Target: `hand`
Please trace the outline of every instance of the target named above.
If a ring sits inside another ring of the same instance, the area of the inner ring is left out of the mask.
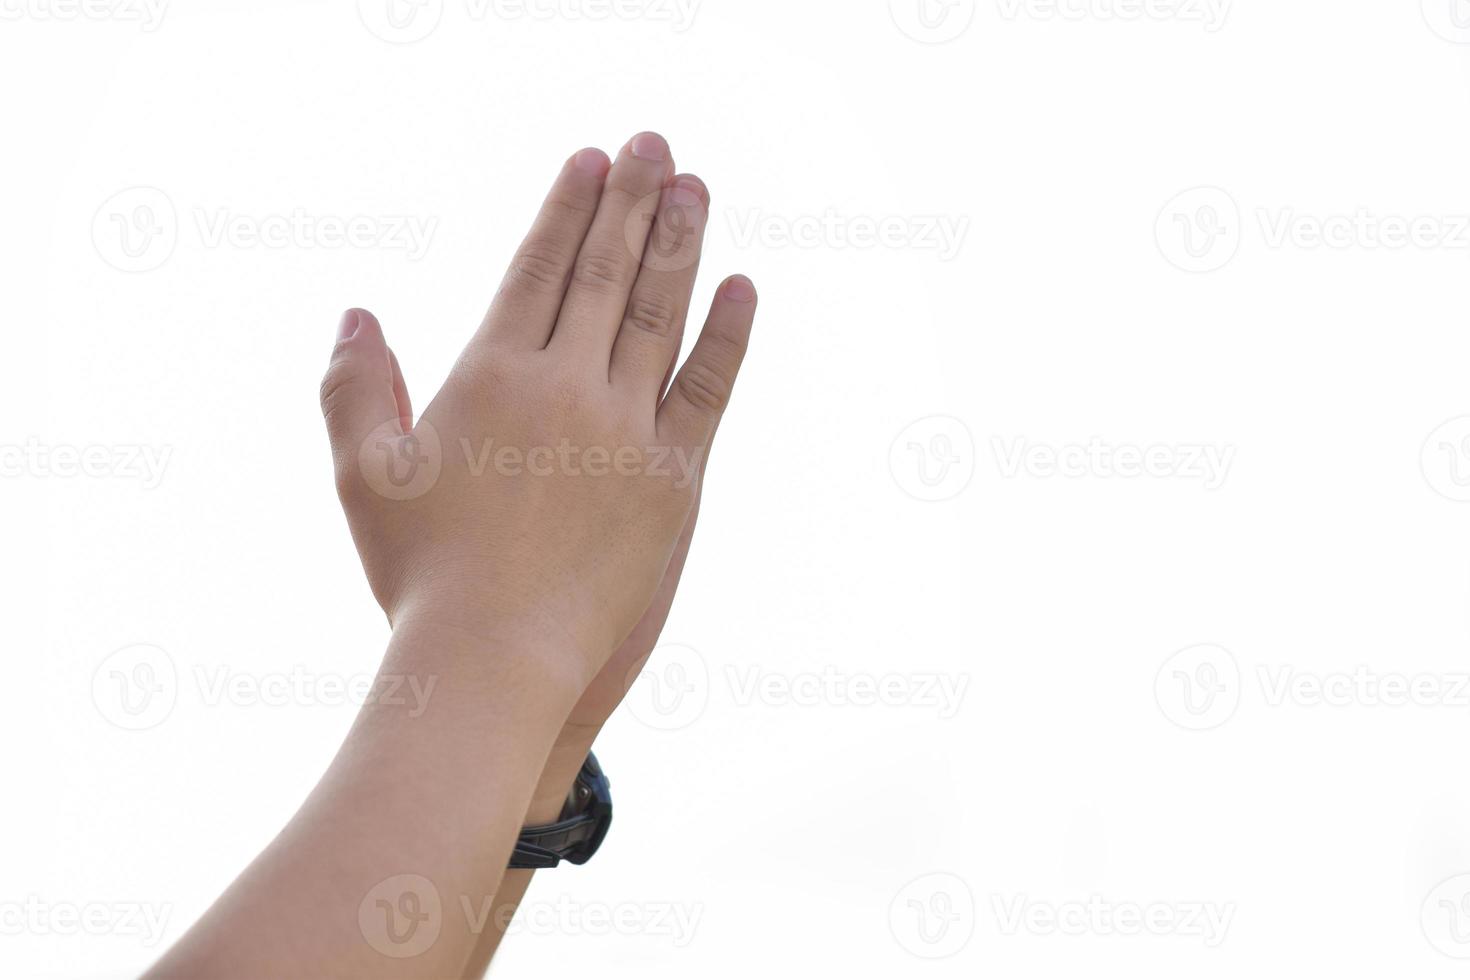
[[[416,425],[401,372],[376,319],[364,310],[348,311],[321,391],[336,463],[338,490],[369,581],[391,623],[420,618],[485,637],[504,650],[550,651],[552,669],[567,669],[584,688],[650,609],[693,512],[704,461],[746,348],[755,310],[754,289],[742,276],[723,282],[692,354],[668,385],[690,301],[708,210],[708,195],[698,177],[675,176],[667,144],[655,134],[641,134],[612,163],[598,150],[583,150],[566,163],[479,329],[437,395]]]

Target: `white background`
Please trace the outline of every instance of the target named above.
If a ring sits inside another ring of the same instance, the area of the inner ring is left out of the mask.
[[[343,307],[377,312],[423,406],[453,362],[564,156],[657,128],[715,198],[698,309],[723,274],[747,272],[763,293],[756,336],[714,459],[694,553],[660,653],[598,746],[615,786],[618,821],[595,862],[539,876],[497,975],[971,977],[1462,976],[1469,940],[1470,794],[1464,781],[1470,637],[1470,334],[1467,330],[1470,3],[1296,2],[934,0],[859,3],[704,0],[684,22],[670,3],[636,0],[629,16],[442,0],[392,31],[382,2],[172,2],[154,23],[120,0],[72,16],[54,0],[3,0],[4,456],[7,789],[0,813],[0,968],[11,977],[128,977],[159,956],[287,819],[332,756],[356,708],[292,689],[279,704],[248,695],[251,686],[370,676],[387,639],[337,508],[315,390]],[[386,239],[335,247],[295,231],[272,243],[211,235],[221,217],[248,231],[294,215],[308,225],[354,218],[433,225],[422,255]],[[110,682],[142,663],[162,686],[137,732]],[[161,477],[126,459],[137,447],[168,456]],[[143,907],[165,918],[153,943],[129,917]],[[66,908],[98,917],[95,936],[65,925]],[[65,454],[90,448],[91,475],[68,471]],[[940,681],[962,693],[952,712],[929,689]],[[216,698],[214,683],[233,677],[248,694]],[[929,229],[963,229],[948,250]]]

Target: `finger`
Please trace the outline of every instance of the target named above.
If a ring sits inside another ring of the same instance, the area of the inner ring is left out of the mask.
[[[734,276],[724,282],[718,291],[709,316],[688,358],[676,375],[658,411],[657,424],[660,439],[672,445],[680,445],[703,453],[708,447],[729,399],[747,347],[757,303],[754,285],[745,276]]]
[[[548,348],[581,357],[601,354],[603,367],[632,292],[663,183],[672,175],[672,162],[667,142],[655,133],[644,133],[634,137],[618,156],[607,176],[597,212],[576,259],[566,293]]]
[[[343,314],[331,360],[320,387],[320,401],[339,475],[356,472],[358,452],[365,440],[387,427],[390,435],[403,435],[407,430],[401,428],[407,402],[406,387],[402,390],[403,406],[394,390],[402,383],[376,317],[366,310],[352,309]]]
[[[558,315],[577,256],[596,213],[610,164],[607,155],[597,148],[587,148],[569,158],[547,196],[530,231],[516,253],[479,331],[493,343],[520,348],[544,348]]]
[[[683,174],[663,192],[641,267],[612,349],[609,376],[614,385],[629,387],[650,406],[657,406],[661,384],[678,349],[695,282],[708,214],[708,192],[699,178]]]
[[[403,375],[396,355],[390,347],[388,351],[392,375],[392,386],[401,429],[406,433],[413,429],[413,418],[411,401]]]

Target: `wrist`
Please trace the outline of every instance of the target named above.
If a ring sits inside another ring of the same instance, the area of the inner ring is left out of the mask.
[[[593,732],[584,738],[579,735],[569,737],[564,729],[551,750],[535,789],[525,819],[525,826],[538,826],[557,821],[569,797],[577,776],[591,749]]]
[[[548,720],[560,727],[592,679],[585,660],[560,637],[526,620],[500,619],[467,612],[465,607],[423,603],[401,611],[392,618],[393,640],[384,669],[442,670],[464,690],[472,693],[477,687],[501,697],[509,687],[527,699],[546,706]]]

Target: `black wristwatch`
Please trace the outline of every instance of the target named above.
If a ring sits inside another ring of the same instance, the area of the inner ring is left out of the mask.
[[[612,817],[612,805],[609,783],[593,754],[589,754],[577,776],[559,820],[551,824],[523,829],[512,854],[508,867],[512,869],[541,869],[555,867],[563,860],[579,865],[585,863],[598,849],[607,833]]]

